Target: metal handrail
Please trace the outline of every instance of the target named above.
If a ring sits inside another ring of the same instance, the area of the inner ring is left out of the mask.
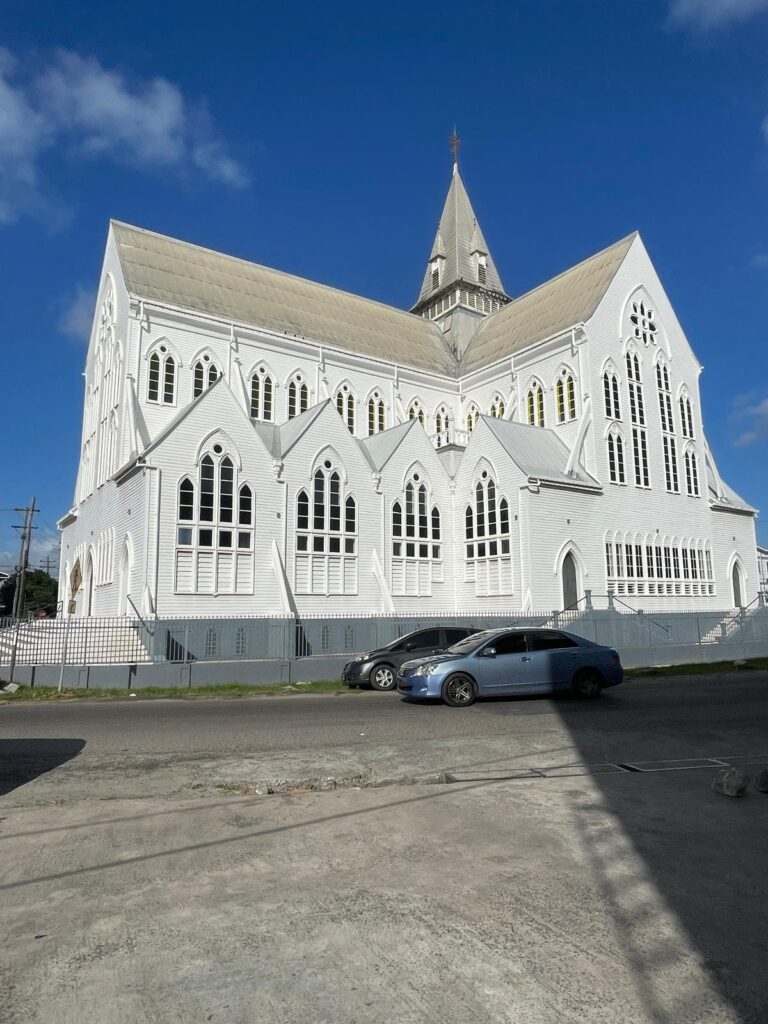
[[[731,616],[722,622],[721,625],[725,625],[731,622],[742,622],[744,614],[754,605],[760,603],[761,595],[758,593],[756,597],[746,606],[740,606],[736,615]]]
[[[598,595],[601,596],[608,596],[612,597],[613,601],[617,602],[635,614],[642,617],[664,631],[669,635],[670,631],[667,627],[651,618],[643,611],[634,608],[614,595]]]
[[[127,594],[126,599],[133,609],[136,615],[150,636],[154,636],[154,631],[143,618],[129,594]]]

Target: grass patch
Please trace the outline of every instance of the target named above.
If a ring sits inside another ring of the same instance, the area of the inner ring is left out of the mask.
[[[716,674],[744,670],[768,670],[768,658],[754,658],[745,660],[733,661],[722,661],[707,663],[695,663],[655,667],[625,669],[625,677],[636,677],[702,675]]]
[[[166,698],[189,699],[214,696],[227,697],[296,695],[307,693],[341,694],[350,692],[348,687],[333,679],[316,682],[266,685],[262,686],[237,683],[214,684],[196,686],[190,689],[174,687],[144,687],[133,690],[126,688],[90,688],[64,689],[59,693],[56,687],[46,686],[21,686],[14,694],[0,692],[0,702],[32,701],[39,702],[94,698],[101,699],[159,699]]]

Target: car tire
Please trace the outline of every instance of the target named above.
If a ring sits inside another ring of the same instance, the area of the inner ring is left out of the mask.
[[[394,667],[388,664],[378,664],[372,669],[369,679],[371,688],[378,691],[390,691],[396,688],[396,677]]]
[[[597,670],[589,668],[579,670],[575,675],[572,684],[572,690],[577,697],[584,699],[596,699],[600,694],[603,687],[603,678]]]
[[[466,674],[455,674],[445,681],[442,688],[442,700],[448,707],[468,707],[475,703],[477,696],[477,684]]]

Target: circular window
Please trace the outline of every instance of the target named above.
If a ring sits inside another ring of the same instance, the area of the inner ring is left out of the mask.
[[[415,473],[413,478],[415,482],[416,481],[419,481],[420,477],[419,478],[419,474]]]
[[[486,479],[488,475],[487,471],[483,471],[481,475],[482,477],[482,479]]]
[[[325,460],[324,465],[325,469],[330,469],[332,465],[331,461],[329,460]]]
[[[160,351],[164,354],[167,350],[166,346],[162,345],[161,347],[160,345]]]
[[[209,355],[205,355],[203,358],[203,359],[205,362],[209,362],[210,361],[210,357]]]
[[[213,446],[213,450],[215,454],[221,454],[223,450],[222,446],[219,444],[214,444]]]
[[[654,320],[654,311],[642,301],[632,303],[632,312],[630,319],[633,325],[633,332],[636,339],[641,340],[647,345],[654,340],[657,332],[657,326]]]
[[[259,369],[259,373],[263,375],[265,373],[265,369],[264,367],[260,367]]]

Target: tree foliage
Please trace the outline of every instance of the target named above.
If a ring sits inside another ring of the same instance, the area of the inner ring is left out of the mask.
[[[58,595],[58,581],[44,571],[37,569],[27,572],[25,580],[25,613],[37,614],[42,609],[49,617],[56,614]],[[0,614],[9,616],[12,612],[16,585],[15,574],[0,585]]]

